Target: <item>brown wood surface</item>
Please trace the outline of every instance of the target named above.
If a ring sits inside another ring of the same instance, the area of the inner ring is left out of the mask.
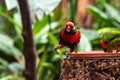
[[[120,52],[116,53],[116,51],[111,52],[113,53],[107,53],[106,51],[106,53],[102,51],[89,51],[87,52],[79,52],[76,54],[70,54],[70,58],[120,58]]]

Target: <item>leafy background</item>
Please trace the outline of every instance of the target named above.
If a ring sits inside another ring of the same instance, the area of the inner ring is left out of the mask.
[[[63,28],[65,24],[63,23],[62,14],[60,7],[61,0],[28,0],[31,13],[33,35],[35,43],[37,50],[37,76],[38,80],[55,80],[59,78],[60,70],[60,60],[65,57],[65,55],[68,50],[67,48],[63,49],[60,49],[61,54],[56,54],[55,49],[54,51],[54,46],[58,45],[58,41],[59,37],[58,35],[61,28]],[[21,20],[20,15],[19,7],[17,1],[18,0],[5,0],[5,2],[1,3],[0,4],[0,80],[24,80],[24,78],[22,74],[24,69],[24,65],[23,46],[23,39],[21,34],[22,30]],[[88,5],[87,10],[95,19],[95,20],[92,26],[92,29],[85,29],[83,28],[79,29],[81,33],[81,40],[79,44],[78,45],[78,51],[84,51],[101,50],[100,43],[100,33],[101,33],[107,30],[120,29],[120,12],[117,10],[118,4],[117,0],[113,0],[113,4],[108,4],[109,0],[97,0],[96,6],[89,6]],[[69,4],[75,4],[76,0],[74,1],[70,0],[70,2],[68,5],[68,12],[71,13],[67,15],[68,18],[71,17],[73,18],[70,21],[76,22],[75,17],[74,6]],[[74,12],[70,12],[71,9]]]

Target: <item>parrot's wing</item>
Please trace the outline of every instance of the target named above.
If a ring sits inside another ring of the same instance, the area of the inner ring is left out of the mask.
[[[114,39],[115,38],[120,37],[120,31],[116,30],[112,30],[114,31],[108,31],[104,32],[101,36],[102,40],[106,41],[110,41]]]
[[[109,48],[117,50],[120,46],[120,37],[119,37],[117,38],[116,38],[111,41],[110,42],[108,46]]]
[[[120,37],[113,39],[110,43],[110,45],[114,46],[116,45],[114,44],[119,45],[120,41]]]

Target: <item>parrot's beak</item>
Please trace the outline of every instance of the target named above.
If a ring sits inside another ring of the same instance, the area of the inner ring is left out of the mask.
[[[67,26],[66,31],[69,32],[70,32],[70,28],[71,30],[70,26]]]

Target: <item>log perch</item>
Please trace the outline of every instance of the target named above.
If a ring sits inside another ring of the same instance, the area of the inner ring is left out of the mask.
[[[60,80],[120,80],[120,53],[105,53],[102,51],[93,51],[89,52],[79,52],[76,54],[71,54],[69,59],[65,59],[61,60],[61,65],[60,76]]]

